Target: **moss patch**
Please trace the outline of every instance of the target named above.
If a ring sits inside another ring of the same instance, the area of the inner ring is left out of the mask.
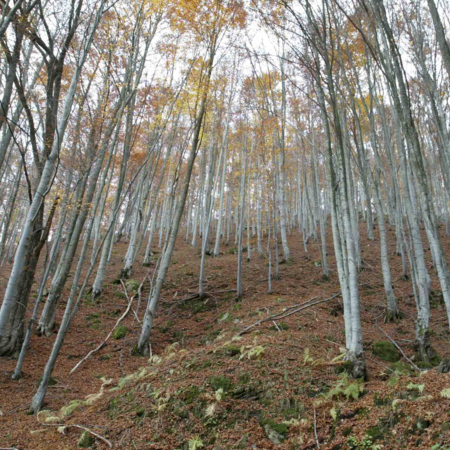
[[[402,374],[413,374],[414,370],[410,365],[403,361],[400,361],[393,363],[390,365],[390,369],[394,372],[401,375]]]
[[[260,423],[268,439],[276,445],[283,443],[286,438],[288,434],[288,428],[286,424],[280,424],[271,419],[261,419]]]
[[[377,341],[379,342],[374,342],[372,350],[373,354],[375,355],[384,361],[392,362],[393,363],[399,361],[401,357],[400,353],[397,349],[391,342],[387,341]]]
[[[113,335],[113,339],[118,340],[123,338],[126,336],[127,332],[128,331],[126,326],[122,325],[120,325],[114,330]]]
[[[224,376],[218,376],[216,377],[214,376],[209,378],[209,384],[215,392],[216,391],[222,388],[224,392],[228,392],[231,389],[232,385],[232,379]]]

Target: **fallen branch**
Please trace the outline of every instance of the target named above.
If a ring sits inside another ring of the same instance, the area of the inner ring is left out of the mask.
[[[280,320],[294,314],[313,306],[330,301],[341,295],[341,293],[337,293],[330,298],[313,302],[318,297],[314,297],[307,301],[301,304],[291,306],[278,313],[272,315],[266,318],[262,319],[246,328],[237,334],[240,336],[244,334],[256,326],[262,323],[269,321]]]
[[[403,351],[401,347],[378,325],[378,322],[376,322],[376,325],[379,330],[386,336],[395,347],[399,350],[402,355],[411,366],[416,370],[420,372],[423,371],[416,365],[415,365],[413,361],[409,358],[406,355]]]
[[[141,290],[142,286],[145,282],[147,278],[148,273],[140,285],[136,294],[129,300],[127,308],[120,318],[116,322],[114,326],[103,341],[96,348],[92,350],[82,359],[73,367],[69,373],[69,377],[75,372],[78,367],[95,353],[102,349],[106,344],[106,343],[112,335],[114,331],[119,325],[128,315],[131,309],[134,299],[137,297]]]
[[[317,448],[321,449],[318,437],[317,428],[317,421],[316,410],[314,407],[314,432]]]
[[[128,306],[132,300],[130,300],[130,298],[128,294],[128,291],[125,284],[121,278],[120,281],[120,282],[122,286],[124,293],[126,297],[127,302]],[[135,310],[133,308],[133,313],[138,323],[140,323],[140,321]],[[133,300],[137,294],[140,298],[140,288],[142,285],[142,284],[139,286],[138,293],[133,296]],[[145,283],[145,278],[144,281]]]
[[[65,423],[59,424],[51,424],[45,423],[41,425],[47,426],[68,427],[75,427],[83,430],[91,434],[104,442],[111,448],[113,447],[112,443],[104,437],[95,432],[88,428],[81,425],[75,424],[63,424]]]

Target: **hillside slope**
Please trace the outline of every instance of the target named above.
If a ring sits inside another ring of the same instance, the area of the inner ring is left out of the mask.
[[[364,269],[359,276],[368,380],[353,380],[346,375],[341,350],[344,344],[342,308],[339,296],[331,299],[339,291],[333,256],[329,255],[331,279],[322,280],[317,243],[309,242],[310,259],[306,259],[300,236],[293,232],[290,241],[293,260],[280,266],[280,279],[273,281],[273,295],[267,295],[268,260],[253,252],[251,260],[245,262],[244,300],[238,304],[235,299],[236,259],[233,248],[221,247],[224,252],[219,258],[208,257],[207,266],[207,298],[202,300],[194,297],[198,285],[199,251],[179,240],[163,295],[152,341],[152,358],[137,358],[130,355],[141,327],[133,313],[128,316],[121,331],[69,377],[69,371],[90,351],[101,343],[127,306],[127,300],[146,275],[148,269],[136,266],[125,295],[122,284],[114,284],[127,244],[115,246],[107,287],[97,305],[87,298],[76,318],[55,370],[55,385],[50,389],[45,412],[36,418],[25,413],[51,347],[52,339],[34,336],[22,379],[15,383],[10,379],[15,360],[1,360],[0,446],[24,449],[75,449],[85,427],[110,442],[114,448],[161,449],[234,448],[271,449],[344,448],[353,449],[397,448],[444,449],[450,446],[450,400],[444,397],[450,385],[450,374],[438,375],[435,367],[419,373],[412,370],[386,335],[395,340],[410,358],[415,358],[413,348],[415,307],[410,283],[400,279],[401,270],[399,258],[392,254],[392,267],[395,292],[407,320],[394,324],[383,324],[385,305],[379,257],[379,241],[363,241]],[[441,299],[435,295],[432,312],[433,346],[442,359],[448,357],[448,327]],[[108,449],[108,443],[88,433],[81,444]],[[149,286],[146,282],[137,316],[141,316]],[[302,304],[312,299],[328,301],[300,310]],[[265,321],[239,336],[239,332],[261,320]],[[264,320],[279,313],[275,320]]]

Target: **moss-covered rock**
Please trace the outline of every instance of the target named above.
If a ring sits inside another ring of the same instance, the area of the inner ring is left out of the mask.
[[[401,356],[397,348],[389,341],[379,341],[374,343],[372,349],[373,354],[385,361],[392,362],[392,363],[396,362],[400,360]]]
[[[84,432],[83,432],[79,440],[78,441],[78,447],[81,448],[91,448],[94,443],[94,439],[92,435],[88,432],[86,431]]]
[[[280,424],[271,419],[262,419],[260,423],[267,437],[270,441],[276,445],[282,444],[287,437],[288,433],[288,428],[286,424]]]
[[[125,285],[128,290],[136,292],[138,291],[140,285],[139,281],[131,279],[126,281]]]
[[[114,330],[113,335],[112,334],[113,339],[118,340],[123,338],[126,336],[127,332],[128,331],[126,326],[122,325],[120,325]]]

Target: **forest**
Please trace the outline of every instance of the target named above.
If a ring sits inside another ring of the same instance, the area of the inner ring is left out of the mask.
[[[381,450],[398,449],[450,450],[450,71],[450,2],[441,0],[0,0],[0,450],[31,450],[93,448],[184,450],[279,449]]]

